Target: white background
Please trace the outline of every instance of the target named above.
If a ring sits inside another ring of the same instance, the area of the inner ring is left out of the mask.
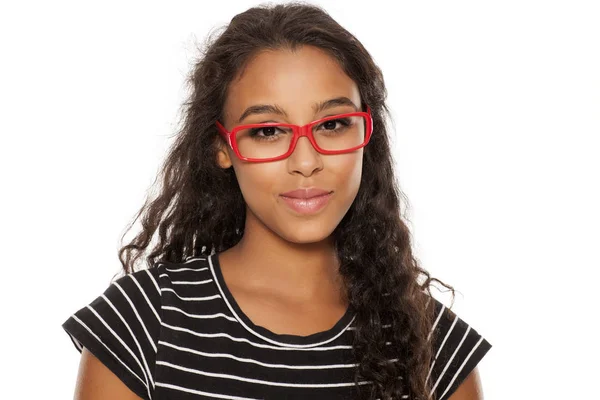
[[[459,290],[454,310],[495,346],[479,365],[486,399],[596,399],[599,349],[597,278],[600,265],[599,247],[600,22],[599,3],[591,1],[514,1],[392,2],[372,1],[318,2],[365,45],[384,72],[394,119],[393,134],[400,183],[410,200],[410,216],[417,257],[432,274]],[[180,107],[185,95],[184,81],[198,46],[210,31],[228,22],[234,15],[258,3],[250,1],[96,2],[20,2],[0,5],[0,169],[2,176],[2,330],[3,398],[72,398],[79,356],[60,324],[70,315],[100,294],[120,267],[116,254],[122,233],[142,203],[176,131]]]

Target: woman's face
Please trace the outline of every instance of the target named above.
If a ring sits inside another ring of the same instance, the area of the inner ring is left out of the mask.
[[[222,140],[218,157],[219,165],[223,168],[233,167],[243,196],[247,205],[247,227],[249,218],[254,218],[284,239],[296,243],[313,243],[328,238],[352,204],[358,191],[361,179],[363,148],[349,153],[333,155],[320,154],[312,146],[308,138],[302,136],[297,143],[293,152],[288,158],[276,161],[254,163],[240,160],[233,151]],[[345,73],[333,58],[317,48],[310,46],[304,46],[293,53],[289,50],[265,51],[253,58],[243,71],[242,75],[229,86],[222,123],[228,131],[237,125],[268,122],[278,122],[302,125],[327,116],[343,113],[360,111],[361,99],[357,85]],[[326,206],[312,214],[300,213],[291,208],[281,195],[286,192],[305,187],[313,187],[333,191]],[[264,104],[280,107],[288,116],[273,113],[251,114],[238,123],[239,118],[249,106]],[[343,96],[349,98],[356,107],[349,105],[338,105],[315,112],[313,108],[318,103]]]

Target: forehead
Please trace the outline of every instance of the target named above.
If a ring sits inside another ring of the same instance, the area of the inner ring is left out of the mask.
[[[313,118],[312,104],[335,97],[344,96],[349,98],[359,107],[361,101],[358,86],[343,70],[336,60],[320,49],[310,46],[302,46],[294,52],[287,49],[262,51],[249,61],[239,76],[230,83],[225,107],[225,112],[229,118],[237,119],[246,108],[255,104],[276,104],[283,108],[291,118]]]

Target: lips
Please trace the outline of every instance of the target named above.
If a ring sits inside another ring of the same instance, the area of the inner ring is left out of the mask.
[[[324,208],[328,204],[333,192],[325,192],[327,193],[316,196],[307,198],[294,198],[290,197],[282,196],[281,197],[286,205],[297,214],[307,215],[311,214],[315,214]]]
[[[330,191],[318,188],[301,188],[281,194],[281,196],[289,198],[298,199],[309,199],[315,197],[326,195],[333,191]]]

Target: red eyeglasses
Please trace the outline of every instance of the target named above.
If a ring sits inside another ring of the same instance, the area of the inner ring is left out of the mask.
[[[291,155],[299,138],[305,136],[309,139],[314,148],[321,154],[331,155],[351,152],[366,146],[370,139],[373,129],[373,124],[370,107],[367,106],[367,112],[359,112],[345,113],[326,117],[309,123],[303,126],[273,122],[269,123],[240,125],[235,127],[229,133],[220,122],[216,121],[218,131],[241,160],[252,162],[263,162],[283,159]]]

